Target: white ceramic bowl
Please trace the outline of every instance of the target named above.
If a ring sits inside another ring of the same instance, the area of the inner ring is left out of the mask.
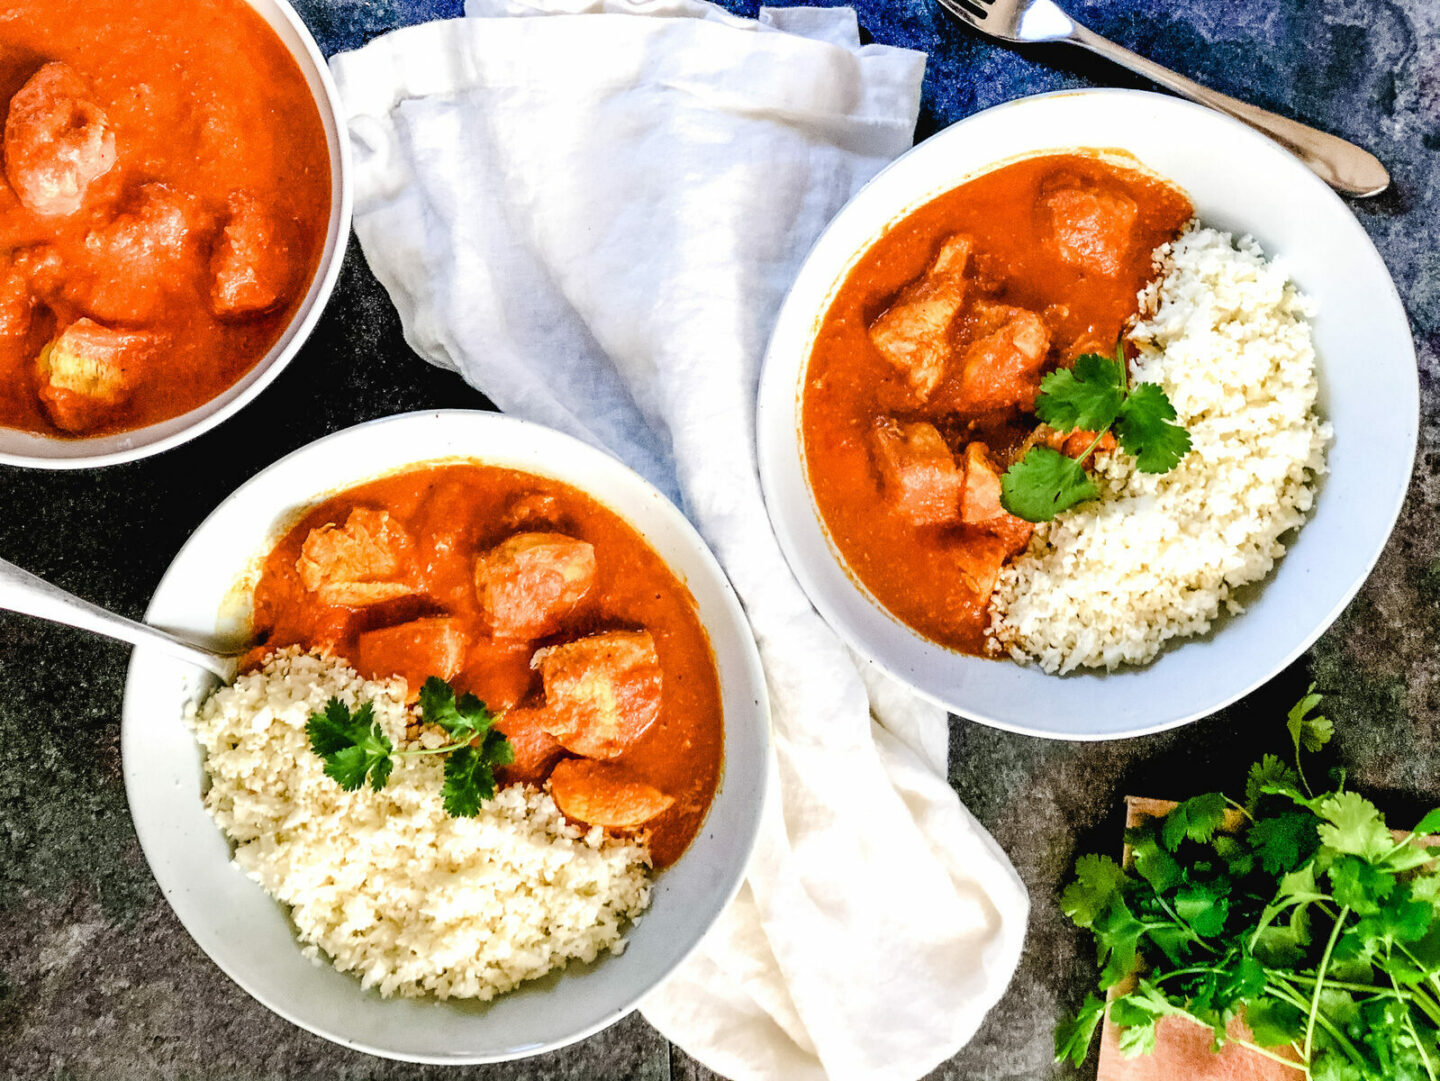
[[[167,900],[193,938],[226,973],[260,1002],[291,1021],[335,1042],[387,1057],[438,1063],[471,1063],[524,1057],[574,1041],[618,1020],[685,958],[738,889],[762,811],[768,753],[768,702],[752,633],[724,575],[689,522],[659,492],[615,459],[566,435],[497,414],[447,411],[401,415],[361,425],[309,444],[252,478],[212,512],[178,554],[157,589],[146,618],[154,625],[209,635],[234,629],[218,616],[237,577],[292,524],[297,513],[332,492],[411,464],[434,459],[473,458],[558,479],[587,492],[632,524],[690,588],[710,637],[721,681],[725,731],[723,775],[708,816],[687,853],[655,877],[652,906],[630,930],[626,952],[529,983],[487,1005],[457,1001],[383,999],[354,978],[304,959],[284,908],[230,863],[230,846],[202,806],[203,773],[198,745],[182,719],[183,709],[215,684],[204,671],[140,648],[131,661],[124,698],[121,742],[125,787],[141,846]]]
[[[318,45],[287,0],[246,0],[269,25],[290,52],[310,88],[323,125],[329,152],[331,180],[331,207],[322,254],[308,290],[282,336],[243,377],[215,398],[180,416],[134,430],[89,438],[62,438],[0,426],[0,463],[41,468],[87,468],[121,463],[159,453],[199,436],[242,409],[274,380],[297,353],[317,323],[339,275],[350,230],[352,207],[349,138],[342,123],[338,94]]]
[[[1347,206],[1294,157],[1260,134],[1229,118],[1176,98],[1130,90],[1096,90],[1026,98],[988,110],[942,131],[896,161],[861,191],[830,225],[806,260],[778,319],[761,379],[758,432],[761,473],[772,522],[792,568],[818,610],[857,650],[955,713],[1013,731],[1064,739],[1113,738],[1160,730],[1210,714],[1282,671],[1330,625],[1365,580],[1391,532],[1409,483],[1418,435],[1418,385],[1413,344],[1404,310],[1379,255]],[[808,487],[799,430],[799,396],[815,332],[838,286],[858,258],[890,224],[941,193],[1008,160],[1081,147],[1119,148],[1186,189],[1204,223],[1258,239],[1268,255],[1281,257],[1300,288],[1320,304],[1314,333],[1320,360],[1321,410],[1335,431],[1314,513],[1243,615],[1225,621],[1205,637],[1174,645],[1148,666],[1103,674],[1046,675],[1037,668],[961,655],[920,637],[893,617],[846,573],[827,535]]]

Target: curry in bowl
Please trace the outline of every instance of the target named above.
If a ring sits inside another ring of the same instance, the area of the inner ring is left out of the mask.
[[[1169,641],[1204,632],[1222,612],[1238,610],[1237,590],[1265,578],[1310,507],[1329,432],[1315,412],[1317,388],[1308,301],[1252,241],[1203,227],[1184,192],[1121,154],[1079,151],[1029,157],[988,171],[909,212],[856,258],[819,321],[801,388],[800,435],[810,490],[833,547],[851,576],[894,617],[922,636],[958,651],[1038,663],[1049,671],[1146,663]]]
[[[220,395],[256,365],[283,334],[304,298],[321,259],[331,211],[330,155],[321,117],[303,73],[274,31],[244,0],[16,0],[0,24],[0,100],[4,104],[4,179],[0,186],[0,425],[49,435],[92,436],[135,429],[181,415]]]
[[[234,861],[288,907],[304,948],[387,995],[491,998],[560,966],[624,948],[624,927],[648,907],[651,874],[681,858],[705,819],[719,783],[724,744],[720,683],[709,639],[688,589],[631,525],[581,491],[556,480],[476,462],[428,464],[345,490],[307,512],[267,554],[253,590],[254,647],[234,684],[217,691],[190,714],[210,780],[205,805],[235,846]]]

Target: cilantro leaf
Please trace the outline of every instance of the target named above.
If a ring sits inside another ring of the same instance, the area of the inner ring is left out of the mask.
[[[1049,447],[1034,446],[1002,475],[1002,503],[1007,511],[1027,521],[1035,522],[1050,521],[1059,513],[1081,502],[1099,497],[1099,490],[1081,463]]]
[[[1055,1037],[1055,1057],[1057,1062],[1068,1061],[1076,1067],[1083,1065],[1096,1030],[1104,1015],[1105,1003],[1092,991],[1087,996],[1074,1017],[1062,1020],[1056,1028]]]
[[[1148,882],[1157,894],[1169,893],[1180,881],[1182,876],[1180,865],[1170,853],[1161,848],[1155,830],[1151,828],[1127,831],[1127,841],[1130,845],[1130,858],[1135,871]]]
[[[359,790],[367,780],[376,792],[386,787],[397,758],[419,755],[446,754],[442,800],[448,814],[459,817],[474,817],[482,803],[496,794],[494,767],[508,765],[514,761],[514,749],[503,733],[493,727],[495,718],[478,698],[467,693],[457,697],[446,681],[432,677],[424,682],[419,697],[424,721],[441,727],[451,738],[451,744],[433,748],[396,749],[374,717],[373,705],[367,702],[352,713],[342,702],[332,698],[324,709],[307,720],[306,732],[312,750],[324,760],[324,773],[347,791]]]
[[[1276,876],[1294,869],[1314,854],[1320,843],[1314,816],[1306,811],[1290,811],[1256,821],[1249,829],[1247,838],[1257,853],[1266,872]]]
[[[1214,884],[1196,884],[1184,887],[1176,894],[1175,911],[1201,938],[1214,938],[1222,932],[1229,910],[1229,902],[1224,889]]]
[[[1155,1027],[1161,1015],[1140,996],[1133,993],[1115,999],[1110,1006],[1110,1018],[1119,1030],[1119,1045],[1123,1056],[1128,1058],[1152,1052],[1157,1044]]]
[[[1306,695],[1289,711],[1287,718],[1287,728],[1298,752],[1302,749],[1313,753],[1321,750],[1333,735],[1333,723],[1325,716],[1310,716],[1322,701],[1322,696],[1315,692],[1315,684],[1311,683]]]
[[[1165,473],[1173,469],[1191,448],[1191,438],[1184,428],[1175,423],[1176,411],[1161,387],[1153,383],[1142,383],[1131,389],[1126,397],[1115,425],[1115,431],[1122,450],[1136,457],[1138,471],[1149,474]]]
[[[497,788],[493,767],[507,765],[513,762],[514,754],[512,746],[500,731],[489,731],[479,746],[465,746],[451,753],[445,763],[442,797],[446,811],[453,817],[474,817],[483,802],[493,797]]]
[[[454,742],[467,742],[477,734],[487,731],[495,720],[483,702],[472,694],[467,693],[457,697],[448,683],[436,677],[429,677],[422,686],[419,697],[422,718],[426,723],[439,726],[454,738]]]
[[[1067,433],[1077,429],[1099,432],[1109,427],[1119,415],[1125,398],[1126,371],[1123,359],[1118,360],[1091,353],[1077,357],[1071,369],[1060,368],[1050,373],[1042,380],[1036,402],[1036,413],[1039,419],[1060,432]]]
[[[1317,827],[1321,843],[1336,853],[1355,855],[1370,861],[1383,859],[1395,846],[1395,841],[1374,804],[1353,792],[1339,792],[1319,800],[1316,813],[1325,821]]]
[[[306,723],[306,733],[312,750],[324,760],[324,772],[344,790],[353,791],[362,787],[368,777],[373,788],[378,790],[384,787],[390,774],[393,745],[373,717],[373,706],[367,702],[353,713],[338,699],[331,698],[323,711],[312,715]]]
[[[1089,928],[1119,892],[1125,881],[1125,874],[1114,860],[1106,856],[1084,855],[1076,862],[1076,878],[1063,892],[1061,898],[1061,910],[1080,927]]]
[[[1298,790],[1299,779],[1294,769],[1273,754],[1265,754],[1262,759],[1251,767],[1246,784],[1246,797],[1245,804],[1247,811],[1254,812],[1263,796],[1272,793],[1277,787],[1286,787]]]
[[[1245,1013],[1245,1023],[1250,1028],[1252,1041],[1263,1047],[1275,1047],[1285,1045],[1302,1038],[1305,1030],[1304,1019],[1300,1011],[1291,1004],[1272,998],[1263,998],[1248,1004]]]
[[[1162,826],[1161,839],[1166,848],[1174,853],[1186,838],[1201,843],[1208,842],[1223,825],[1226,806],[1225,797],[1220,793],[1207,793],[1182,802],[1167,815]]]

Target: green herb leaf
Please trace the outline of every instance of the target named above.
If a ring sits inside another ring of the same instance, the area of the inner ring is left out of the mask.
[[[1062,1020],[1057,1027],[1055,1035],[1055,1054],[1057,1062],[1068,1061],[1076,1067],[1083,1065],[1096,1030],[1104,1016],[1105,1002],[1093,993],[1089,993],[1074,1017]]]
[[[1302,1039],[1305,1031],[1304,1017],[1298,1009],[1287,1002],[1271,998],[1263,998],[1248,1005],[1245,1014],[1245,1022],[1251,1031],[1253,1042],[1263,1047],[1276,1047],[1286,1045]]]
[[[1125,881],[1125,874],[1114,860],[1105,856],[1085,855],[1076,862],[1076,878],[1063,892],[1061,898],[1061,910],[1080,927],[1089,928],[1117,894]]]
[[[373,717],[373,707],[367,702],[353,713],[339,699],[331,698],[323,711],[312,715],[306,723],[306,733],[312,750],[324,760],[324,772],[345,790],[352,791],[360,788],[368,777],[373,788],[378,790],[384,787],[390,774],[393,745]]]
[[[367,702],[353,713],[338,699],[331,699],[324,710],[311,716],[305,728],[312,750],[324,760],[324,772],[345,790],[356,791],[368,781],[377,792],[387,785],[397,758],[420,755],[446,754],[442,799],[447,813],[457,817],[474,817],[482,803],[496,794],[494,767],[509,765],[514,761],[514,750],[502,732],[493,727],[495,718],[478,698],[467,693],[458,697],[444,680],[432,677],[424,682],[419,697],[424,722],[441,727],[451,738],[451,744],[435,748],[396,750],[373,716],[373,706]]]
[[[1354,792],[1339,792],[1321,799],[1316,811],[1324,821],[1318,828],[1320,842],[1336,853],[1351,854],[1370,861],[1383,859],[1395,846],[1395,841],[1378,810],[1373,804]]]
[[[1304,811],[1293,811],[1259,819],[1248,830],[1248,840],[1259,856],[1263,869],[1271,875],[1281,875],[1296,868],[1311,857],[1320,845],[1316,820],[1311,813]]]
[[[1262,759],[1251,767],[1246,784],[1246,796],[1245,805],[1248,812],[1254,813],[1264,795],[1273,793],[1276,788],[1283,787],[1293,789],[1298,794],[1299,777],[1295,770],[1274,754],[1265,754]]]
[[[1012,514],[1031,522],[1050,521],[1059,513],[1078,503],[1096,498],[1100,492],[1081,463],[1049,447],[1035,446],[1002,475],[1002,505]]]
[[[1143,383],[1131,389],[1123,404],[1115,429],[1121,448],[1137,458],[1137,470],[1147,474],[1165,473],[1173,469],[1191,448],[1191,439],[1188,432],[1174,421],[1178,415],[1161,387],[1153,383]]]
[[[1079,429],[1098,432],[1109,428],[1120,414],[1125,398],[1126,371],[1123,357],[1119,360],[1088,352],[1078,357],[1071,369],[1060,368],[1046,375],[1042,381],[1036,403],[1036,415],[1043,422],[1063,433]]]
[[[1333,723],[1325,716],[1311,716],[1321,703],[1322,697],[1314,691],[1316,686],[1312,683],[1307,694],[1288,712],[1287,727],[1297,751],[1319,752],[1329,741],[1333,734]]]
[[[1044,377],[1035,405],[1037,418],[1062,433],[1078,430],[1094,432],[1097,439],[1113,427],[1123,450],[1136,458],[1137,469],[1144,473],[1163,473],[1171,470],[1192,447],[1188,433],[1174,421],[1177,414],[1160,386],[1149,382],[1130,389],[1122,342],[1118,343],[1114,359],[1091,353],[1080,355],[1070,369],[1057,369]],[[1012,514],[1032,522],[1048,521],[1075,504],[1098,497],[1099,491],[1081,462],[1048,447],[1033,447],[1002,476],[1002,505]]]
[[[1207,793],[1182,802],[1165,817],[1161,835],[1162,844],[1174,853],[1184,839],[1202,843],[1208,842],[1223,825],[1226,807],[1225,797],[1220,793]]]

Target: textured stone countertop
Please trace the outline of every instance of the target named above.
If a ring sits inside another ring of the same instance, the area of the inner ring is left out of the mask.
[[[1034,899],[1027,951],[1012,986],[971,1045],[932,1075],[950,1081],[1071,1077],[1050,1062],[1051,1028],[1093,979],[1089,944],[1059,917],[1056,893],[1077,852],[1116,845],[1125,793],[1180,796],[1241,782],[1248,762],[1285,741],[1278,719],[1312,679],[1331,692],[1339,755],[1357,787],[1374,794],[1397,821],[1440,801],[1440,360],[1440,12],[1437,0],[1083,0],[1070,9],[1099,32],[1215,87],[1355,139],[1378,154],[1395,176],[1391,193],[1354,207],[1393,273],[1412,320],[1420,357],[1423,411],[1419,462],[1400,524],[1371,579],[1335,626],[1293,668],[1224,713],[1169,734],[1105,745],[1042,742],[952,720],[951,782],[1014,860]],[[217,971],[172,916],[146,866],[127,813],[119,765],[119,717],[127,649],[22,617],[0,616],[0,1078],[419,1078],[564,1078],[698,1081],[711,1076],[634,1016],[574,1047],[520,1064],[445,1070],[385,1062],[333,1046],[273,1016]],[[176,452],[104,471],[36,472],[0,467],[0,555],[116,611],[138,618],[171,557],[202,518],[239,483],[293,448],[358,421],[414,408],[487,406],[478,392],[417,360],[403,343],[396,314],[352,243],[339,286],[313,339],[284,375],[240,416]],[[1024,94],[1096,84],[1143,85],[1123,72],[1068,49],[998,49],[945,18],[930,0],[859,0],[860,22],[875,39],[930,53],[920,138],[980,109]],[[398,25],[458,14],[461,0],[297,0],[326,53],[352,48]],[[750,15],[749,0],[727,0]]]

